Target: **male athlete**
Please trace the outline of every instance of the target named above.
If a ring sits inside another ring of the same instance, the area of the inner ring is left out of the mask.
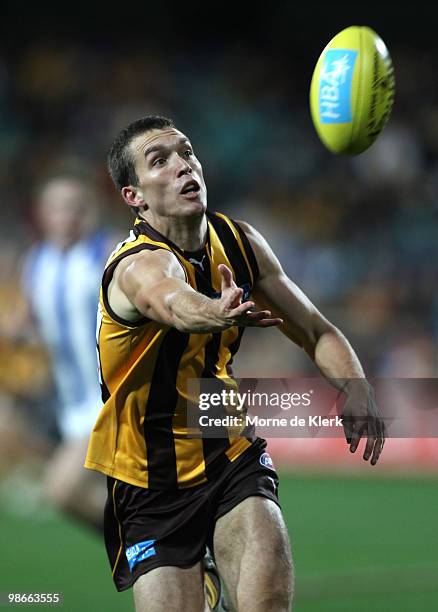
[[[37,221],[43,238],[27,253],[23,278],[23,287],[35,327],[50,356],[56,395],[53,403],[60,441],[48,464],[44,484],[46,496],[59,510],[98,530],[102,529],[102,515],[101,508],[106,492],[100,478],[82,468],[89,435],[101,407],[99,383],[95,364],[96,356],[94,333],[95,317],[102,268],[110,251],[109,245],[115,236],[97,226],[97,195],[89,178],[77,172],[60,170],[44,180],[40,186],[36,200]]]
[[[293,572],[289,541],[277,497],[277,477],[266,450],[266,442],[246,430],[238,437],[225,429],[222,439],[188,439],[186,418],[187,380],[207,378],[229,379],[231,362],[238,349],[244,328],[276,326],[309,354],[324,376],[337,386],[336,379],[361,379],[360,384],[343,386],[347,399],[342,416],[350,423],[346,437],[354,453],[362,436],[368,437],[363,457],[376,465],[384,444],[384,425],[358,359],[342,333],[326,320],[286,275],[265,239],[247,223],[233,221],[223,214],[206,212],[207,194],[201,165],[187,137],[166,118],[149,116],[132,123],[117,136],[109,155],[109,171],[122,197],[137,217],[129,237],[116,247],[105,268],[102,285],[98,334],[101,377],[104,405],[90,439],[85,467],[103,472],[108,478],[108,499],[105,511],[105,540],[114,580],[118,591],[133,586],[136,612],[203,611],[205,605],[201,563],[207,543],[213,549],[215,560],[236,611],[269,612],[290,611],[293,591]]]

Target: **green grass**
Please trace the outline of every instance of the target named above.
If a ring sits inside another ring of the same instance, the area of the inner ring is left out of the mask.
[[[290,477],[282,478],[280,497],[291,538],[296,570],[296,612],[371,610],[375,612],[438,610],[438,481],[429,478],[383,479],[370,479],[346,477]]]
[[[61,610],[71,612],[118,612],[133,610],[131,592],[118,594],[113,585],[103,543],[98,536],[60,517],[47,517],[43,520],[33,520],[29,517],[20,518],[4,513],[0,515],[1,562],[0,591],[39,592],[61,592],[63,596],[62,606],[25,606],[25,610]]]
[[[438,480],[429,478],[368,478],[282,475],[280,498],[291,538],[297,577],[295,612],[394,612],[420,612],[438,609]],[[24,507],[14,511],[7,503],[0,507],[0,591],[63,592],[63,605],[58,607],[30,606],[25,609],[105,612],[133,610],[131,592],[117,593],[113,586],[103,544],[97,536],[53,513]]]

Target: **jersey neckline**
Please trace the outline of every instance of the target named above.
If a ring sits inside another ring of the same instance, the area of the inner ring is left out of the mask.
[[[206,213],[207,219],[207,236],[204,244],[199,250],[192,251],[181,249],[178,245],[155,229],[148,221],[138,215],[135,221],[135,226],[142,226],[140,229],[141,233],[145,233],[151,239],[159,242],[163,242],[169,246],[173,250],[177,251],[185,259],[189,261],[190,258],[195,258],[201,256],[207,252],[207,247],[210,251],[210,222],[208,213]]]

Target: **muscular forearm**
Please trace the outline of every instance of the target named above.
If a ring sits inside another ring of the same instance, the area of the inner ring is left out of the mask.
[[[212,333],[224,330],[234,324],[232,319],[228,320],[219,310],[217,306],[217,301],[209,298],[195,291],[186,291],[177,291],[166,296],[165,305],[168,310],[171,324],[180,331],[188,333]]]
[[[119,288],[116,284],[112,296],[114,306],[117,297],[124,300],[124,304],[118,304],[120,310],[124,307],[129,315],[129,308],[156,322],[174,327],[183,333],[213,333],[225,330],[235,325],[263,327],[276,326],[284,322],[279,318],[272,317],[268,310],[253,310],[254,301],[242,301],[243,290],[236,285],[230,269],[224,263],[217,266],[221,277],[221,291],[219,299],[212,299],[198,292],[181,278],[164,274],[159,260],[154,269],[146,265],[138,265],[134,271],[130,271],[128,266],[120,275],[121,290],[118,296],[113,294]],[[155,263],[149,258],[141,263]]]
[[[320,370],[323,375],[338,389],[344,389],[349,380],[354,380],[361,379],[365,382],[365,374],[357,356],[353,349],[343,334],[336,327],[322,333],[318,339],[314,348],[313,360]]]
[[[225,329],[233,324],[233,320],[227,317],[227,312],[220,308],[219,300],[213,300],[191,288],[187,283],[180,279],[166,278],[151,287],[145,287],[138,283],[136,292],[129,296],[137,311],[149,319],[174,327],[184,333],[208,333],[220,331]]]
[[[346,400],[342,410],[342,420],[345,436],[351,452],[355,452],[362,437],[366,435],[367,439],[363,457],[366,462],[371,456],[371,464],[376,465],[383,448],[386,429],[384,419],[377,405],[373,389],[366,379],[361,365],[353,349],[346,339],[338,329],[334,328],[325,332],[319,337],[315,348],[314,359],[323,374],[333,386],[345,392]]]
[[[344,432],[351,451],[355,452],[362,436],[368,436],[364,456],[365,461],[371,458],[371,463],[375,465],[382,451],[385,435],[385,425],[376,403],[372,387],[366,380],[363,369],[351,345],[339,330],[323,317],[301,290],[286,276],[268,244],[258,232],[249,226],[244,226],[258,263],[260,273],[254,293],[256,301],[277,314],[284,321],[280,331],[306,351],[318,367],[325,378],[336,388],[346,393],[346,400],[342,410]]]

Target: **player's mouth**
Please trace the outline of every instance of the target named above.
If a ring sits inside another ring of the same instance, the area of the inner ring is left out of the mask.
[[[196,180],[192,179],[185,182],[181,189],[180,193],[184,198],[189,199],[197,199],[200,191],[200,185]]]

